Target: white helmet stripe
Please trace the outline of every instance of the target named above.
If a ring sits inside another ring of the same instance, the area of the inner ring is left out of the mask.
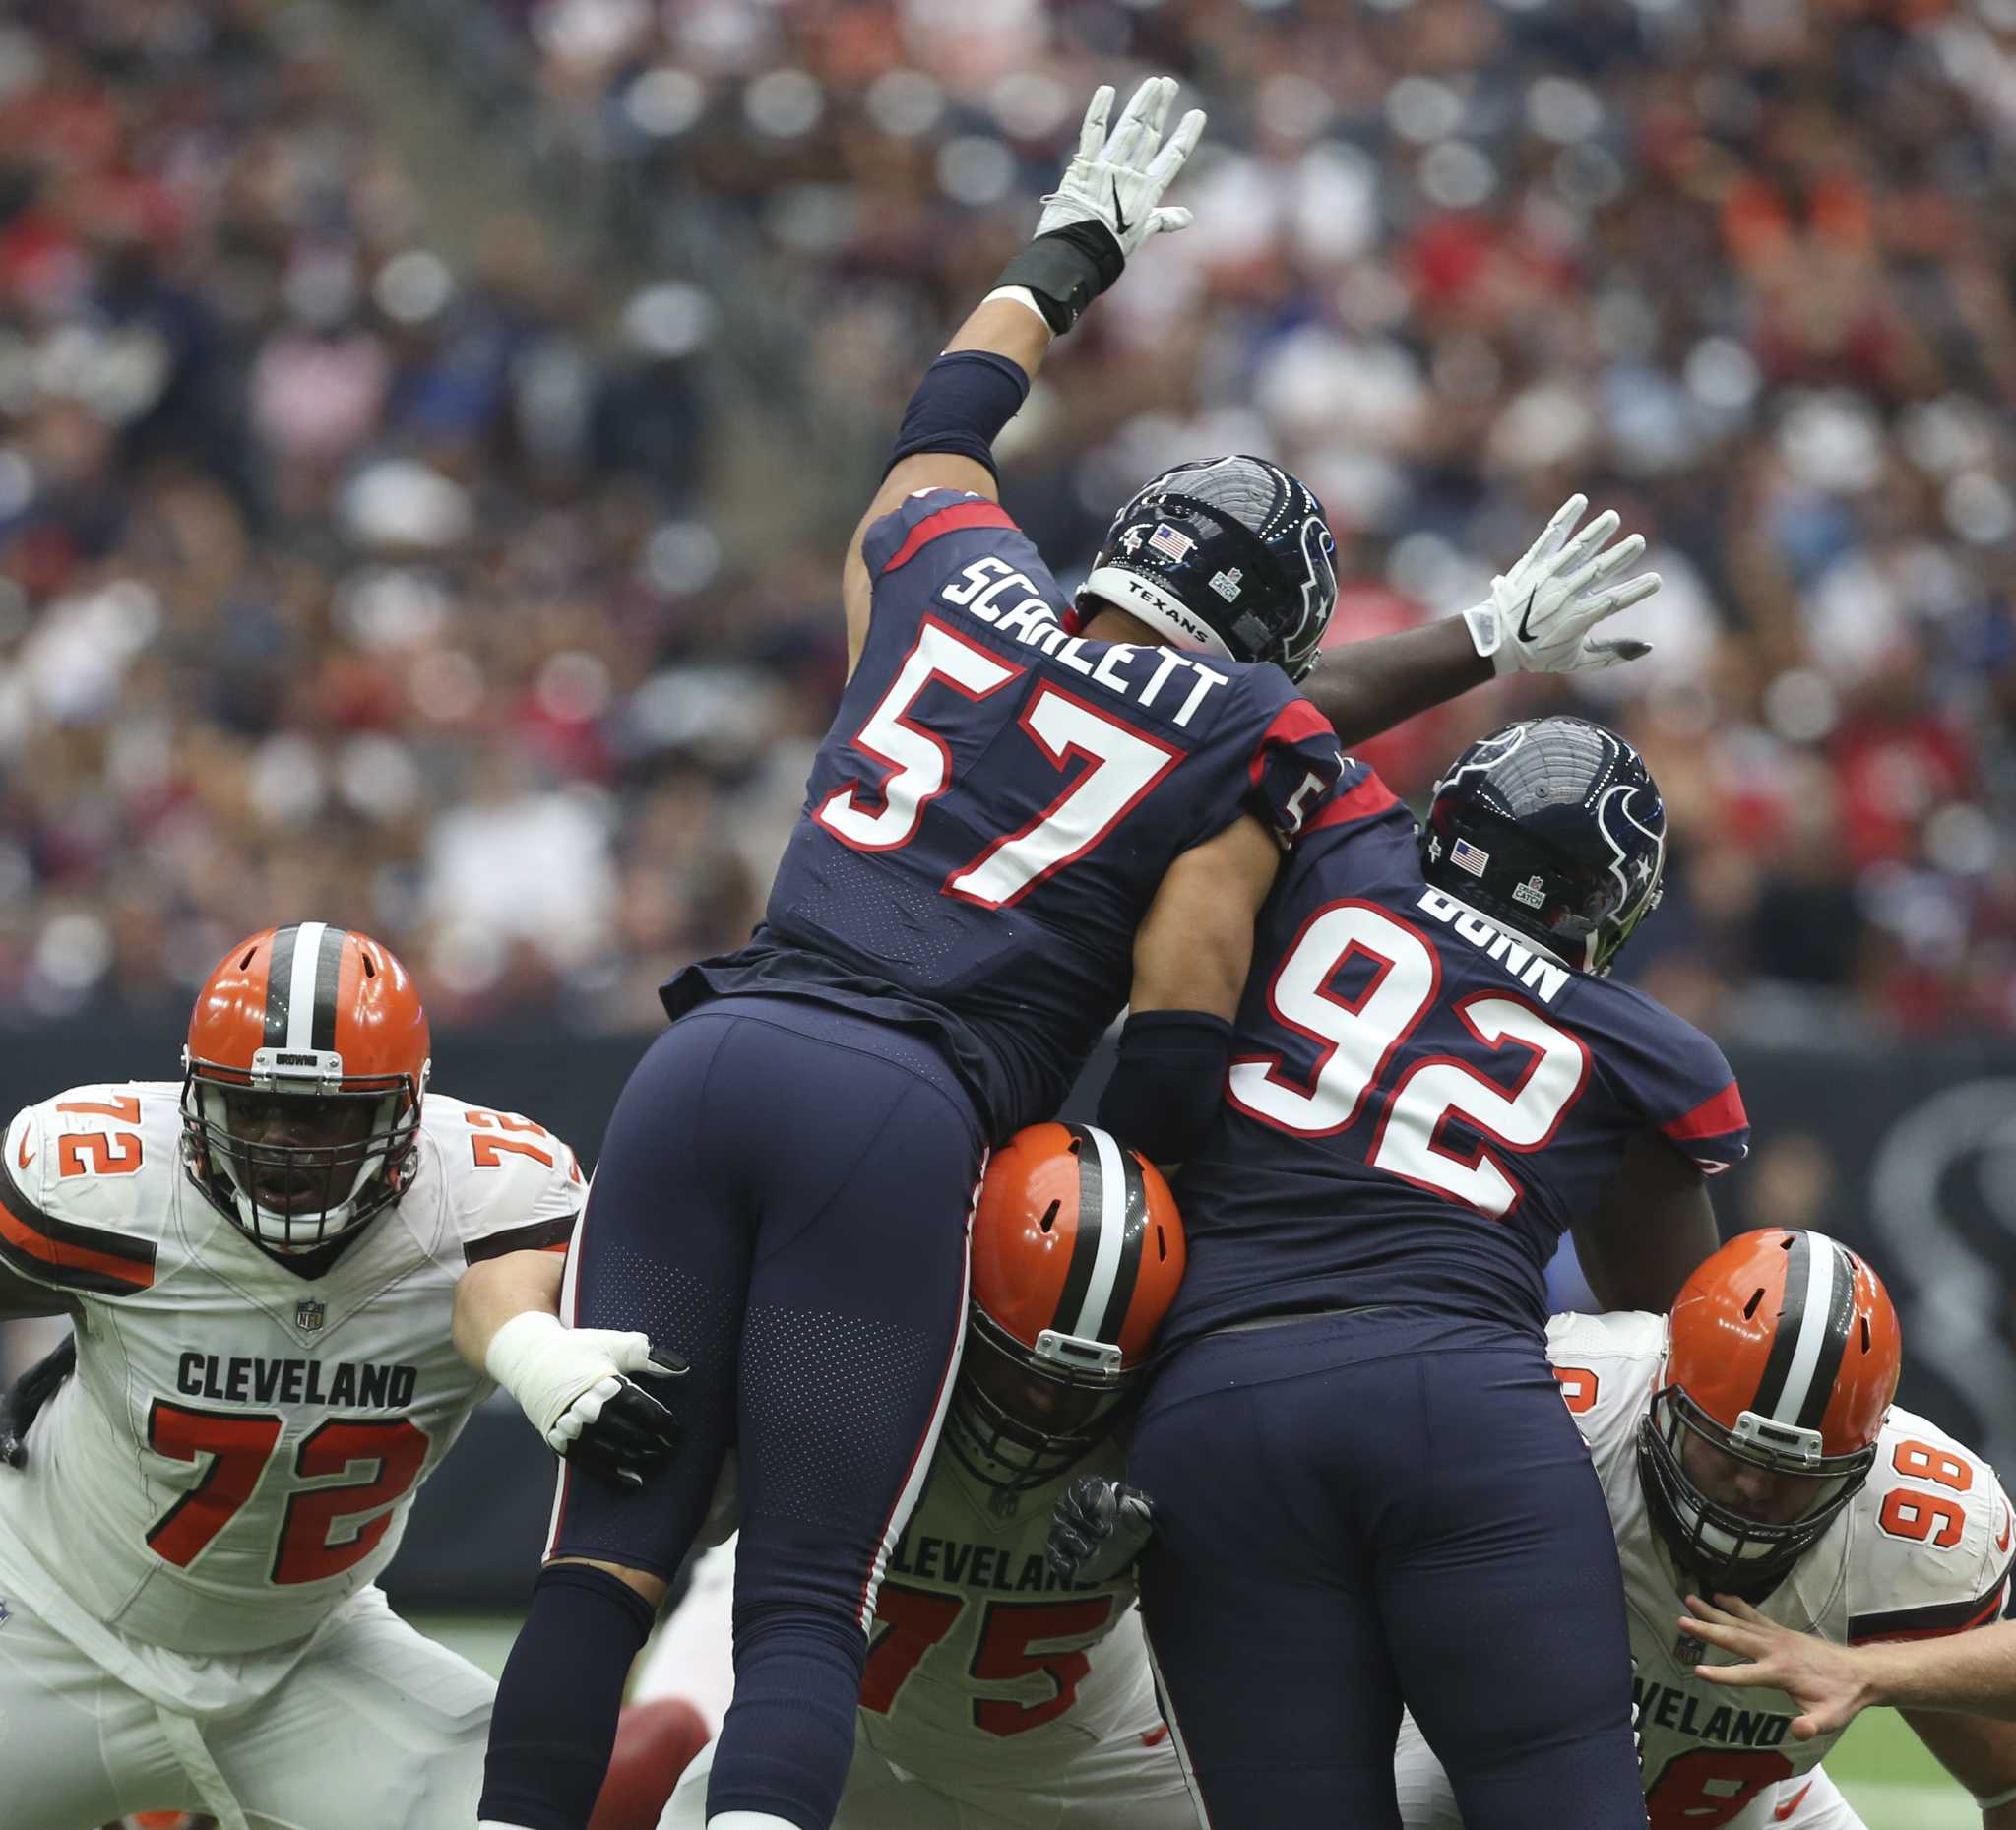
[[[326,922],[309,921],[298,924],[290,967],[285,1046],[286,1050],[306,1052],[312,1049],[317,974]]]
[[[1825,1354],[1833,1320],[1850,1274],[1845,1253],[1831,1238],[1813,1231],[1799,1234],[1789,1257],[1786,1309],[1796,1307],[1798,1326],[1789,1365],[1777,1394],[1759,1392],[1759,1407],[1776,1421],[1791,1426],[1817,1427],[1817,1420],[1807,1424],[1805,1415],[1810,1407],[1822,1414],[1839,1368],[1840,1353]],[[1817,1394],[1814,1387],[1824,1371],[1825,1391]]]
[[[1095,1260],[1079,1314],[1071,1325],[1071,1334],[1082,1339],[1096,1339],[1112,1295],[1121,1263],[1127,1220],[1127,1170],[1117,1142],[1107,1131],[1088,1125],[1081,1131],[1095,1146],[1100,1173],[1100,1215]]]

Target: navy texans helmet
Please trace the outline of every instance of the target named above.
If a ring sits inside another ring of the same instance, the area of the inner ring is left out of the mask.
[[[1602,976],[1640,920],[1659,904],[1667,822],[1658,787],[1637,750],[1618,734],[1580,717],[1551,716],[1518,722],[1469,746],[1440,779],[1420,842],[1423,875],[1431,885],[1477,909],[1504,927],[1532,938],[1570,965]]]
[[[1108,603],[1147,623],[1174,647],[1239,662],[1272,662],[1297,681],[1309,672],[1337,599],[1336,549],[1320,500],[1299,479],[1263,459],[1233,455],[1173,468],[1154,479],[1118,511],[1077,598],[1082,619]]]

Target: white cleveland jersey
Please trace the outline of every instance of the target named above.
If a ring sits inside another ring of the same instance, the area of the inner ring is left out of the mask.
[[[1648,1519],[1637,1462],[1638,1426],[1651,1399],[1663,1356],[1665,1317],[1641,1313],[1556,1316],[1548,1328],[1548,1353],[1572,1413],[1589,1442],[1612,1516],[1626,1587],[1650,1825],[1657,1830],[1764,1830],[1796,1797],[1838,1736],[1797,1742],[1789,1735],[1793,1711],[1782,1692],[1715,1687],[1693,1676],[1694,1664],[1728,1662],[1681,1633],[1682,1591],[1669,1555]],[[2006,1601],[2012,1555],[2012,1512],[1992,1468],[1927,1420],[1893,1408],[1867,1483],[1760,1609],[1773,1621],[1840,1643],[1955,1633],[1996,1617]]]
[[[75,1634],[187,1656],[253,1654],[303,1640],[395,1554],[414,1489],[448,1451],[487,1383],[462,1363],[450,1339],[454,1285],[469,1262],[518,1248],[564,1248],[585,1192],[571,1151],[531,1121],[427,1094],[411,1185],[322,1276],[303,1280],[262,1252],[202,1195],[183,1167],[178,1084],[131,1083],[79,1088],[18,1113],[6,1130],[0,1164],[0,1259],[12,1272],[64,1293],[78,1304],[78,1369],[36,1420],[24,1472],[0,1471],[0,1582]]]
[[[1152,1681],[1137,1621],[1126,1621],[1135,1600],[1131,1573],[1098,1585],[1065,1584],[1045,1564],[1044,1551],[1054,1505],[1069,1480],[1090,1472],[1119,1478],[1124,1457],[1109,1443],[1049,1484],[1016,1495],[998,1495],[976,1480],[942,1445],[880,1589],[861,1693],[861,1738],[896,1764],[924,1776],[995,1762],[1026,1772],[1066,1750],[1078,1750],[1155,1713]]]

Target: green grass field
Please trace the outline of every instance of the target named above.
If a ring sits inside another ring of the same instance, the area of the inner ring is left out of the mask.
[[[1979,1830],[1980,1814],[1966,1794],[1939,1767],[1894,1711],[1865,1712],[1828,1762],[1828,1770],[1871,1830]],[[518,1623],[508,1616],[413,1616],[415,1625],[494,1673],[500,1670]]]

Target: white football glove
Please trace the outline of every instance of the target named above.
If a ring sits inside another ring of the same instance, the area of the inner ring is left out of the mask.
[[[1621,523],[1615,511],[1606,511],[1578,535],[1573,532],[1589,504],[1578,492],[1557,511],[1536,542],[1506,574],[1493,578],[1490,600],[1464,612],[1479,656],[1492,659],[1496,672],[1565,672],[1606,667],[1649,654],[1651,644],[1631,638],[1597,639],[1589,633],[1599,622],[1651,597],[1662,585],[1658,573],[1644,573],[1613,586],[1609,582],[1644,552],[1644,537],[1634,534],[1604,550]]]
[[[557,1455],[586,1465],[627,1486],[641,1485],[643,1472],[671,1451],[677,1440],[676,1422],[660,1400],[630,1375],[660,1379],[682,1375],[687,1367],[638,1332],[568,1328],[549,1312],[529,1311],[513,1317],[496,1331],[485,1354],[485,1371],[518,1401],[535,1428]]]
[[[1040,236],[1078,221],[1099,221],[1115,237],[1123,257],[1130,257],[1155,233],[1178,231],[1193,222],[1192,211],[1159,204],[1197,145],[1207,120],[1203,110],[1189,110],[1165,145],[1162,134],[1179,84],[1170,77],[1144,80],[1109,135],[1106,124],[1116,91],[1108,84],[1098,88],[1084,118],[1078,149],[1055,192],[1046,196],[1037,231]]]

